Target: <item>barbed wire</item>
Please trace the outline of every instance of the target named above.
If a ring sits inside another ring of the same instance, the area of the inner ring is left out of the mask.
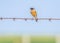
[[[34,20],[34,18],[6,18],[0,17],[0,20],[14,20],[12,21],[19,20],[26,20],[24,21],[30,20]],[[37,18],[37,20],[50,20],[48,21],[55,20],[60,20],[60,18]]]

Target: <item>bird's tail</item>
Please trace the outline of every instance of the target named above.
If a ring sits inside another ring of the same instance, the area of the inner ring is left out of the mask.
[[[38,20],[36,16],[35,19],[36,23]]]

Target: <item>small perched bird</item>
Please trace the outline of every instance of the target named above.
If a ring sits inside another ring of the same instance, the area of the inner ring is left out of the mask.
[[[37,13],[35,9],[34,8],[30,8],[31,11],[30,12],[32,16],[33,16],[37,23]]]

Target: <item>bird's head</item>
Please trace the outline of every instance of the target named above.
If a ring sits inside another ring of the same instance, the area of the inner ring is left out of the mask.
[[[30,8],[32,10],[35,8]]]

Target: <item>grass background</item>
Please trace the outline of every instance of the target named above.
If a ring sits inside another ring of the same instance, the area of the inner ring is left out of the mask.
[[[55,41],[55,37],[45,36],[34,36],[32,37],[31,38],[31,43],[57,43]]]
[[[56,43],[55,40],[56,42],[55,37],[45,36],[31,36],[30,41],[31,39],[30,43]],[[22,37],[20,36],[9,36],[5,37],[0,37],[0,43],[22,43]]]
[[[0,43],[21,43],[21,37],[19,36],[9,36],[5,37],[0,37]]]

